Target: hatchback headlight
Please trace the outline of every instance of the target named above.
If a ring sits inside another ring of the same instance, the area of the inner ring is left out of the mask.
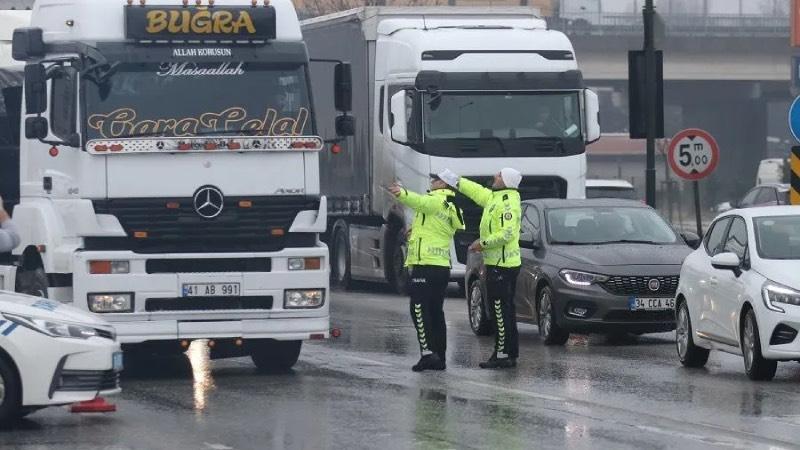
[[[603,275],[573,270],[565,269],[559,272],[560,275],[565,281],[571,285],[584,287],[607,281],[608,277]]]
[[[762,296],[765,306],[769,309],[778,312],[783,313],[786,311],[778,305],[789,305],[800,306],[800,291],[793,289],[771,281],[766,281],[762,288]]]
[[[19,325],[40,333],[53,337],[61,337],[70,338],[87,339],[98,335],[97,331],[93,328],[82,325],[33,317],[8,314],[2,314],[6,319]]]
[[[102,293],[100,294],[88,294],[88,304],[89,310],[95,313],[118,313],[133,312],[133,293]]]
[[[285,291],[284,306],[285,309],[303,309],[318,308],[324,305],[324,290],[317,289],[315,290],[289,290]]]

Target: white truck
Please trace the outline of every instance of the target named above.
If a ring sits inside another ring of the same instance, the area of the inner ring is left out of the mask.
[[[366,7],[303,21],[302,28],[311,56],[349,61],[353,68],[353,112],[357,123],[355,136],[344,145],[342,152],[323,154],[321,184],[329,199],[329,228],[327,237],[331,250],[333,282],[346,287],[353,280],[388,281],[398,292],[405,290],[408,273],[403,269],[405,228],[411,223],[410,213],[397,205],[384,188],[396,180],[416,192],[427,190],[431,174],[446,168],[484,183],[503,167],[514,167],[525,175],[519,190],[523,198],[546,197],[581,198],[585,196],[586,144],[600,138],[598,95],[585,88],[571,43],[564,34],[549,29],[534,9],[525,7]],[[468,245],[477,237],[480,208],[462,198],[468,231],[456,235],[452,258],[452,280],[463,280]],[[323,85],[315,85],[315,105],[323,126],[335,112]],[[327,67],[311,65],[315,84]]]
[[[14,251],[18,261],[17,284],[30,270],[46,272],[48,296],[101,315],[115,325],[126,352],[181,352],[194,339],[208,339],[214,357],[250,354],[259,369],[285,369],[296,363],[303,340],[329,337],[329,267],[327,246],[318,238],[327,228],[327,202],[319,187],[319,154],[327,146],[318,133],[311,101],[308,54],[291,0],[254,1],[242,0],[193,1],[161,0],[152,5],[142,0],[37,0],[29,28],[16,29],[13,38],[13,57],[26,62],[19,166],[20,200],[13,213],[24,243]],[[338,66],[338,94],[349,93],[345,65]],[[346,134],[351,117],[334,120]]]

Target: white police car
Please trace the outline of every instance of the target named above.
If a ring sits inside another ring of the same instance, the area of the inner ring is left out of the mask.
[[[119,373],[122,368],[122,355],[113,327],[103,320],[93,315],[54,301],[0,290],[0,424],[4,423],[44,407],[92,400],[99,396],[113,395],[119,392]]]

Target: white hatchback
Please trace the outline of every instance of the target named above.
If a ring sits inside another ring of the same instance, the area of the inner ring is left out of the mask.
[[[122,368],[122,354],[113,329],[106,321],[94,315],[60,303],[40,298],[0,290],[0,426],[25,414],[47,406],[61,405],[86,401],[120,392],[119,375]]]
[[[747,375],[754,380],[770,380],[774,377],[778,361],[800,360],[800,341],[797,337],[800,326],[800,206],[774,206],[730,211],[716,218],[709,229],[701,247],[686,258],[682,267],[676,298],[677,329],[676,336],[678,354],[683,365],[691,367],[704,367],[711,348],[743,356]]]

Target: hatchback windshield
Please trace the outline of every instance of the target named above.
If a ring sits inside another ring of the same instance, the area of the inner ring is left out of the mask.
[[[759,256],[764,259],[769,259],[792,260],[800,259],[800,216],[778,216],[774,217],[758,217],[754,219],[757,248]]]
[[[604,244],[626,242],[656,244],[672,244],[678,242],[678,237],[667,223],[655,212],[647,208],[629,207],[577,207],[573,208],[560,208],[547,211],[547,221],[549,241],[553,244],[586,245],[591,244]]]

